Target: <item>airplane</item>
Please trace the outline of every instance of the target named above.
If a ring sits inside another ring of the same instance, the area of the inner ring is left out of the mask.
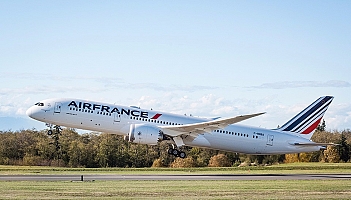
[[[287,122],[281,127],[274,129],[267,129],[236,124],[242,121],[265,114],[260,113],[224,118],[211,118],[213,119],[181,115],[143,109],[133,106],[130,107],[91,101],[76,99],[61,98],[44,100],[37,103],[25,112],[31,118],[45,123],[49,127],[48,134],[53,134],[52,126],[58,127],[62,126],[100,132],[105,132],[124,136],[124,139],[132,143],[153,145],[157,145],[159,142],[164,141],[172,145],[167,153],[181,158],[186,158],[186,153],[179,149],[183,146],[198,147],[240,153],[259,155],[282,154],[297,153],[317,151],[325,148],[326,145],[335,145],[332,143],[316,143],[310,140],[314,132],[334,97],[332,96],[322,96]]]

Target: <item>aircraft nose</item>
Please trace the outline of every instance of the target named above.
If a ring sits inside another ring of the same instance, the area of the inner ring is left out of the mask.
[[[32,107],[31,107],[26,111],[26,115],[32,118]]]

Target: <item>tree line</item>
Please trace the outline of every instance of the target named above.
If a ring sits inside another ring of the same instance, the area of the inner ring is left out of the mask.
[[[329,146],[324,150],[308,153],[277,155],[250,155],[226,152],[194,147],[183,147],[183,151],[187,152],[187,159],[180,159],[168,154],[167,150],[170,146],[164,141],[155,146],[136,144],[130,143],[124,140],[123,137],[114,134],[90,132],[90,133],[79,134],[75,129],[64,128],[59,135],[47,135],[47,130],[40,130],[0,131],[0,165],[7,165],[49,166],[96,168],[103,167],[193,167],[242,166],[255,164],[260,165],[288,162],[351,162],[351,130],[337,131],[325,131],[323,127],[319,127],[311,139],[316,142],[324,142],[341,144],[337,146]]]

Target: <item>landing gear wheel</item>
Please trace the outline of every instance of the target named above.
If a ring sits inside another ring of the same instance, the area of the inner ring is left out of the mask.
[[[184,159],[186,157],[186,153],[182,151],[180,151],[178,155],[180,158]]]
[[[173,155],[177,157],[179,157],[179,151],[177,149],[173,149],[172,152]]]
[[[171,149],[168,149],[168,154],[173,155],[173,148],[169,148]]]
[[[52,130],[48,130],[47,134],[50,135],[54,134],[53,133],[53,131]]]

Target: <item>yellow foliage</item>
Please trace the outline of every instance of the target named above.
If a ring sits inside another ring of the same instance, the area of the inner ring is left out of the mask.
[[[165,166],[160,158],[159,158],[155,160],[154,159],[152,166],[151,165],[152,168],[165,167]]]
[[[184,159],[180,158],[176,158],[170,165],[171,168],[187,168],[196,167],[196,162],[192,159],[194,158],[188,157]]]
[[[209,162],[209,167],[229,167],[231,166],[231,162],[229,160],[226,155],[222,154],[217,154],[219,155],[216,155],[212,157],[211,158]]]
[[[290,163],[299,162],[299,157],[297,153],[295,154],[285,154],[285,158],[284,162],[286,163]]]
[[[302,162],[310,162],[313,155],[312,153],[300,153],[299,156],[299,161]]]
[[[41,160],[39,156],[35,156],[28,154],[26,154],[23,158],[23,165],[28,166],[32,166],[39,165],[40,161]]]
[[[340,161],[340,157],[337,150],[334,146],[327,146],[327,149],[323,151],[325,161],[331,163],[336,163]]]

